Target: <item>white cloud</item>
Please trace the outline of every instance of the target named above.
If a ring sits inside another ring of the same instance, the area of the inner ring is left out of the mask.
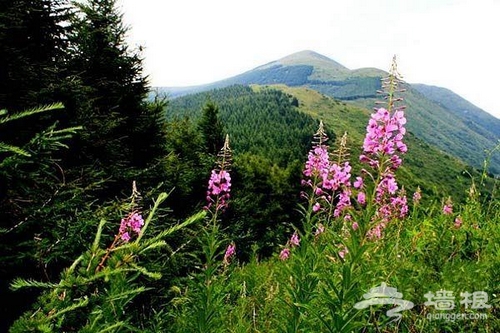
[[[393,53],[398,55],[401,71],[407,81],[439,85],[450,89],[500,118],[500,99],[496,97],[496,82],[500,79],[499,52],[496,41],[500,25],[500,0],[384,0],[380,1],[364,0],[351,1],[329,0],[270,0],[237,1],[231,0],[185,0],[179,1],[143,0],[122,0],[125,21],[132,27],[130,41],[145,46],[146,70],[151,76],[153,85],[172,86],[202,84],[229,77],[300,50],[311,49],[330,57],[349,68],[370,67],[388,69]]]

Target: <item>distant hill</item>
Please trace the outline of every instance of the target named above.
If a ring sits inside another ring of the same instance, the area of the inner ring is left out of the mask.
[[[245,85],[256,84],[260,85],[283,84],[290,86],[309,86],[314,89],[327,94],[333,95],[337,98],[351,99],[356,96],[363,97],[374,97],[376,90],[380,89],[380,78],[387,73],[373,68],[360,69],[352,71],[329,58],[312,51],[302,51],[258,67],[236,76],[209,84],[187,87],[159,87],[160,91],[167,93],[172,98],[194,93],[225,87],[236,84]]]
[[[464,120],[471,128],[475,128],[485,136],[489,137],[493,140],[498,140],[500,137],[500,119],[494,117],[478,107],[469,102],[457,94],[448,89],[435,86],[420,84],[412,84],[413,89],[414,88],[427,98],[453,113],[458,117]]]
[[[408,108],[409,130],[426,142],[433,145],[475,167],[480,168],[485,157],[485,150],[492,149],[500,138],[500,120],[483,111],[452,92],[443,88],[421,85],[407,84],[407,91],[404,96]],[[351,70],[331,59],[312,51],[302,51],[261,66],[231,78],[205,85],[180,88],[160,88],[160,91],[167,92],[172,98],[236,84],[247,85],[255,84],[262,85],[282,84],[291,87],[307,87],[328,96],[371,109],[377,97],[376,92],[381,86],[380,79],[388,73],[375,68],[366,68]],[[489,172],[500,174],[500,157],[497,153],[492,159]]]
[[[196,119],[201,113],[201,109],[208,99],[220,106],[220,117],[226,126],[226,130],[231,136],[235,154],[240,154],[248,152],[264,156],[279,164],[288,163],[299,160],[301,164],[305,161],[312,136],[316,129],[319,119],[323,120],[330,133],[330,145],[346,131],[348,135],[348,144],[351,151],[351,160],[358,171],[360,167],[357,158],[361,152],[361,148],[370,111],[326,96],[312,89],[301,87],[290,87],[282,84],[273,86],[233,86],[185,96],[173,99],[167,108],[168,117],[186,116]],[[410,191],[420,186],[426,194],[439,196],[461,194],[470,186],[470,179],[465,170],[477,176],[477,172],[467,167],[464,163],[426,143],[409,133],[407,137],[409,152],[405,157],[405,164],[399,171],[404,177],[405,185]]]

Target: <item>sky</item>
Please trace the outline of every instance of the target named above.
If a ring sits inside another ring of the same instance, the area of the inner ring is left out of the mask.
[[[500,0],[268,0],[118,0],[118,5],[124,16],[124,21],[130,28],[127,38],[130,45],[144,47],[145,69],[153,86],[187,86],[209,83],[230,77],[298,51],[312,50],[328,57],[351,69],[372,67],[388,71],[393,55],[397,56],[400,73],[407,82],[441,86],[450,89],[486,111],[500,118],[500,50],[497,44],[500,37]]]

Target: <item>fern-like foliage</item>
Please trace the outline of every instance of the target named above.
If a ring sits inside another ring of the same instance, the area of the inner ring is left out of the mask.
[[[36,288],[49,289],[58,287],[60,285],[53,283],[36,281],[31,279],[24,279],[16,278],[11,284],[11,289],[16,290],[24,288]]]
[[[142,276],[141,281],[154,280],[160,279],[162,275],[145,266],[139,260],[146,252],[167,247],[166,237],[201,220],[207,215],[204,211],[192,216],[182,223],[171,227],[155,236],[148,238],[145,233],[148,225],[155,218],[155,214],[162,202],[167,199],[168,194],[162,192],[155,202],[137,239],[131,242],[125,242],[119,241],[119,232],[112,245],[102,248],[106,220],[101,220],[98,227],[95,238],[89,249],[75,260],[61,275],[60,283],[47,283],[30,280],[16,279],[11,285],[11,289],[36,288],[46,289],[39,298],[35,310],[27,313],[17,320],[11,328],[11,332],[24,332],[28,331],[49,332],[75,331],[82,332],[107,332],[134,331],[138,330],[129,323],[130,317],[127,311],[128,306],[133,299],[151,288],[138,282],[138,278]]]
[[[69,139],[75,135],[82,127],[78,126],[56,130],[57,122],[34,136],[29,142],[22,147],[0,141],[0,153],[6,153],[5,157],[0,155],[0,170],[7,167],[8,165],[24,163],[17,158],[29,158],[23,162],[28,162],[35,154],[39,154],[51,151],[55,151],[61,148],[68,148],[64,141]],[[6,110],[0,110],[0,126],[13,121],[20,120],[41,113],[64,109],[63,103],[54,103],[48,105],[42,106],[11,114]]]
[[[40,113],[63,109],[64,107],[62,103],[55,103],[30,109],[12,114],[8,114],[8,111],[4,109],[0,111],[0,124],[2,124],[27,117]]]
[[[12,145],[7,144],[2,142],[0,142],[0,153],[6,152],[7,153],[12,153],[16,155],[20,155],[26,157],[31,157],[31,154],[27,151],[19,147]]]

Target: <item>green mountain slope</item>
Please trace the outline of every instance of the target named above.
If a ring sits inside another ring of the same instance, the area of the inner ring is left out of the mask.
[[[470,184],[470,178],[463,171],[475,173],[462,162],[456,158],[419,139],[410,129],[406,138],[409,151],[405,156],[403,166],[399,172],[403,175],[402,179],[406,181],[405,185],[413,188],[416,184],[429,193],[463,193]],[[323,119],[326,125],[336,133],[340,134],[346,131],[349,136],[349,144],[352,149],[352,156],[359,156],[370,112],[364,108],[356,107],[344,102],[335,100],[310,89],[299,87],[278,86],[279,89],[299,99],[299,110],[316,118]],[[411,125],[410,119],[407,126]]]
[[[416,136],[429,143],[475,167],[480,168],[486,156],[485,151],[493,148],[500,137],[500,129],[499,120],[490,115],[450,92],[446,94],[435,90],[426,89],[418,85],[414,87],[408,84],[405,98],[408,109],[409,128]],[[262,85],[283,84],[292,87],[308,87],[328,96],[371,109],[377,99],[376,91],[380,89],[380,79],[387,73],[374,68],[366,68],[351,70],[328,58],[312,51],[302,51],[225,80],[206,85],[179,89],[173,88],[165,88],[171,97],[237,84],[249,85],[254,84]],[[498,154],[492,158],[489,171],[500,175],[500,158]],[[468,113],[460,112],[465,106]]]
[[[440,87],[422,84],[412,84],[412,87],[418,91],[427,98],[448,110],[465,121],[469,127],[474,129],[482,134],[486,137],[491,136],[491,139],[500,139],[500,119],[499,119],[484,111],[448,89]]]
[[[407,106],[408,129],[412,131],[416,136],[446,152],[477,168],[481,168],[486,155],[486,150],[491,150],[496,144],[499,137],[496,140],[494,133],[488,131],[481,127],[473,126],[447,109],[435,103],[428,99],[413,87],[409,85],[405,94],[405,103]],[[495,174],[500,174],[500,156],[497,154],[492,157],[489,171]],[[367,107],[372,106],[377,98],[362,98],[351,101],[360,106]]]
[[[187,116],[192,119],[199,117],[203,106],[208,100],[214,102],[219,106],[221,119],[225,125],[225,131],[231,135],[231,146],[236,154],[251,153],[265,157],[277,164],[283,166],[306,155],[312,133],[316,131],[319,122],[306,114],[297,112],[295,106],[298,102],[291,96],[276,90],[267,90],[257,91],[247,86],[239,85],[186,96],[172,100],[168,105],[167,114],[169,118],[181,116]]]
[[[306,85],[327,94],[334,94],[336,98],[349,99],[355,97],[372,97],[380,87],[379,77],[384,76],[386,72],[373,68],[366,68],[351,70],[329,58],[312,51],[301,51],[261,66],[236,76],[209,84],[189,87],[163,87],[158,90],[168,93],[173,98],[189,94],[225,87],[236,84],[246,85],[255,84],[263,85],[270,84],[285,84],[289,86],[301,86]]]
[[[357,161],[365,133],[365,128],[371,112],[366,109],[336,100],[309,88],[278,85],[269,87],[257,86],[249,87],[235,86],[182,97],[172,100],[168,108],[169,117],[182,116],[198,117],[203,105],[208,99],[218,104],[221,111],[220,116],[226,126],[226,130],[231,135],[236,154],[248,153],[261,154],[277,163],[286,163],[295,160],[304,161],[318,120],[323,119],[333,138],[342,136],[344,132],[348,133],[348,144],[351,149],[352,160],[356,171],[361,167]],[[462,195],[470,184],[470,178],[464,170],[477,175],[475,171],[468,169],[464,163],[417,138],[413,133],[409,132],[407,139],[409,151],[405,158],[404,166],[400,171],[405,181],[404,185],[413,191],[419,185],[427,195]]]

